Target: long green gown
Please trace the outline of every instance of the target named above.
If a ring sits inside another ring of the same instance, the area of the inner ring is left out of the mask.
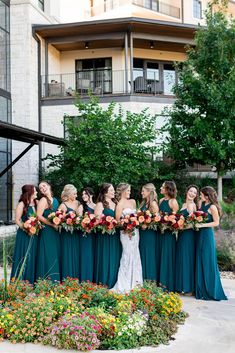
[[[27,257],[21,279],[26,280],[33,284],[36,278],[36,258],[38,242],[38,235],[30,236],[26,232],[19,228],[18,228],[17,232],[16,237],[11,274],[11,279],[18,276],[27,252]],[[26,214],[22,216],[22,222],[25,222],[29,217],[35,213],[34,207],[29,206]]]
[[[69,231],[64,230],[66,229],[62,229],[61,234],[61,270],[62,280],[66,278],[66,277],[75,278],[79,278],[79,238],[80,238],[78,233],[76,230],[72,233]],[[72,211],[76,213],[72,208],[69,208],[64,202],[64,204],[67,208],[66,213]]]
[[[79,277],[80,281],[88,281],[92,282],[93,281],[94,273],[94,246],[95,236],[96,236],[93,232],[89,233],[88,232],[85,236],[80,232],[79,236],[80,242],[80,254],[79,258],[80,262],[79,271]],[[89,212],[90,214],[94,214],[94,209],[90,208],[88,206],[84,208],[84,212]]]
[[[37,261],[37,278],[47,279],[51,279],[53,281],[61,281],[61,237],[58,231],[57,231],[52,227],[48,225],[44,225],[44,228],[40,231],[39,236],[38,252]],[[58,208],[59,204],[57,199],[53,198],[52,208],[45,209],[43,213],[43,217],[47,218],[50,213],[55,212]]]
[[[175,258],[176,242],[176,238],[170,230],[165,230],[163,235],[161,233],[160,248],[160,270],[159,281],[161,285],[165,287],[169,291],[175,291]],[[172,213],[172,210],[169,205],[169,200],[163,200],[160,205],[160,211],[163,212]]]
[[[196,235],[194,229],[187,229],[179,233],[176,245],[176,281],[175,290],[178,292],[183,293],[181,292],[188,293],[195,291],[195,240]],[[189,214],[187,210],[188,209],[184,209],[179,212],[186,218]]]
[[[140,239],[139,246],[142,266],[143,276],[143,280],[148,280],[159,281],[160,260],[159,235],[157,231],[150,229],[143,230],[141,228],[139,231],[140,235]],[[141,211],[146,211],[146,204],[141,209]]]
[[[226,300],[227,298],[223,290],[221,282],[220,277],[217,261],[216,248],[214,236],[213,228],[200,228],[196,235],[196,261],[195,284],[195,295],[197,299],[212,300]],[[201,211],[208,213],[208,223],[213,221],[212,215],[208,211],[211,205],[211,204],[206,205],[202,202]]]
[[[118,229],[113,235],[106,234],[96,233],[95,238],[95,254],[94,277],[94,281],[101,284],[106,285],[110,288],[114,286],[116,282],[120,263],[121,253],[121,248],[120,235]],[[113,210],[105,208],[103,212],[104,215],[114,217],[115,213]]]

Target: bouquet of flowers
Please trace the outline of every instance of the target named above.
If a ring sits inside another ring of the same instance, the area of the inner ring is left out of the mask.
[[[138,219],[137,214],[133,213],[132,214],[128,214],[122,217],[121,218],[119,224],[120,228],[126,233],[127,233],[131,236],[135,234],[134,233],[135,228],[139,226],[139,222]]]
[[[64,224],[65,213],[63,211],[59,210],[55,211],[57,212],[53,212],[48,215],[48,220],[50,221],[55,225],[59,227],[59,231],[61,230],[62,224],[63,222]]]
[[[23,229],[28,235],[33,236],[38,234],[39,232],[43,227],[41,223],[37,217],[35,213],[35,215],[33,214],[34,215],[30,215],[28,219],[23,223]]]
[[[80,228],[83,232],[83,235],[85,235],[85,233],[89,233],[92,231],[96,232],[97,226],[99,225],[99,221],[94,214],[92,214],[88,212],[87,211],[84,215],[84,217],[81,217],[79,223],[79,230]]]
[[[204,212],[199,210],[200,211],[195,211],[186,218],[186,224],[191,225],[194,230],[198,230],[198,228],[196,226],[197,222],[198,223],[202,224],[207,222],[208,218],[208,214]]]
[[[172,231],[172,233],[177,235],[179,230],[183,230],[184,229],[185,219],[183,215],[181,214],[172,213],[170,214],[163,212],[161,214],[161,218],[159,222],[160,226],[161,233],[163,234],[166,229],[168,229]]]
[[[137,219],[139,223],[139,227],[143,229],[147,229],[147,228],[155,230],[158,228],[161,217],[156,213],[157,214],[153,214],[148,210],[144,211],[138,211],[137,214]]]
[[[69,211],[68,213],[64,214],[64,218],[62,220],[61,224],[63,228],[67,231],[70,231],[72,234],[77,224],[76,221],[77,221],[77,217],[75,212],[73,211]]]
[[[111,216],[108,216],[102,215],[100,219],[99,220],[98,228],[101,232],[103,234],[108,233],[106,234],[110,234],[110,235],[115,233],[115,229],[117,225],[117,222],[115,218]]]

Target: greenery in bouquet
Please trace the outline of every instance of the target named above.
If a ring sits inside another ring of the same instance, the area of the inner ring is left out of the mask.
[[[39,232],[43,227],[42,223],[39,220],[36,214],[31,214],[23,224],[23,230],[30,236],[38,235]]]
[[[181,214],[171,213],[161,212],[160,214],[161,218],[159,222],[159,227],[162,234],[164,234],[165,229],[166,230],[170,230],[172,233],[177,235],[179,230],[183,230],[185,225],[185,219],[183,215]]]
[[[139,223],[139,227],[142,229],[150,229],[157,230],[159,226],[159,224],[161,217],[156,213],[157,214],[152,214],[149,210],[143,211],[139,210],[137,213],[137,219]]]
[[[200,230],[197,228],[197,224],[202,224],[207,222],[208,220],[208,214],[202,211],[198,210],[190,214],[186,219],[186,224],[190,226],[195,230]]]

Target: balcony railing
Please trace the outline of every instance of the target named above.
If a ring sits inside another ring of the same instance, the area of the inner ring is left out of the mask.
[[[125,5],[132,4],[146,8],[151,10],[157,12],[176,18],[180,18],[180,7],[174,6],[164,2],[165,1],[151,0],[104,0],[104,1],[95,6],[91,6],[91,15],[94,16],[116,9],[121,6]]]
[[[172,91],[173,87],[176,82],[176,75],[175,71],[164,70],[161,74],[156,70],[152,70],[134,69],[132,75],[124,70],[119,70],[104,69],[100,70],[83,70],[76,73],[66,74],[55,74],[46,76],[42,76],[41,87],[41,98],[55,98],[72,97],[77,95],[86,96],[90,93],[101,96],[108,95],[133,94],[158,95],[173,95]],[[133,77],[133,81],[131,83],[131,77]]]
[[[149,1],[143,0],[132,0],[132,3],[135,5],[143,7],[162,14],[177,18],[179,19],[180,17],[180,8],[166,3],[161,1],[155,0],[147,0]]]

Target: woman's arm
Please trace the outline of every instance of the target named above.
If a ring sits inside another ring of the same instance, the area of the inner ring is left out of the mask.
[[[98,202],[96,205],[94,212],[95,216],[98,218],[100,218],[103,213],[104,208],[102,202]]]
[[[208,211],[209,211],[210,209],[213,220],[213,222],[205,223],[201,224],[197,223],[196,226],[198,228],[206,228],[215,227],[219,226],[219,221],[220,219],[218,211],[216,206],[215,205],[211,205],[211,206]]]
[[[169,201],[169,205],[172,210],[172,212],[177,213],[179,209],[179,207],[178,203],[176,199],[170,199]]]
[[[49,220],[44,217],[43,218],[43,213],[46,208],[48,208],[48,204],[46,198],[43,197],[39,202],[37,208],[37,215],[39,220],[45,224],[50,226],[56,229],[57,229],[57,226],[53,225]]]
[[[122,214],[123,209],[123,205],[122,202],[119,202],[116,207],[115,213],[115,217],[117,221],[120,221]]]
[[[149,210],[153,213],[159,213],[159,207],[156,201],[153,201],[151,206],[151,210]]]
[[[78,207],[77,212],[78,216],[81,216],[79,217],[83,216],[84,209],[82,204],[81,203]]]
[[[22,219],[21,221],[23,214],[24,204],[21,200],[20,204],[19,202],[16,208],[15,222],[22,230],[23,228],[23,224]]]
[[[60,211],[65,212],[67,211],[66,205],[65,207],[64,203],[63,203],[59,205],[58,210],[62,210]]]

